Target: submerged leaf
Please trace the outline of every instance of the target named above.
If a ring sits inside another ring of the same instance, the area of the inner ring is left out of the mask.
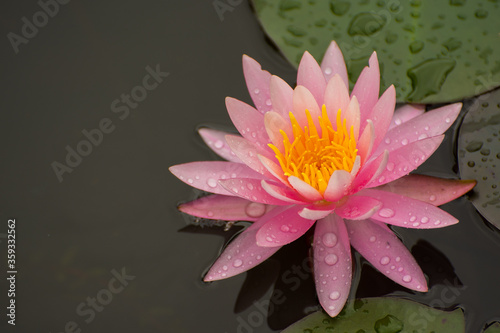
[[[336,40],[342,50],[348,66],[351,82],[355,81],[373,50],[377,51],[382,71],[382,89],[393,83],[397,89],[397,98],[399,102],[407,101],[424,103],[447,102],[477,95],[500,85],[500,60],[494,56],[500,53],[497,18],[500,14],[500,4],[496,1],[479,0],[475,1],[452,1],[448,0],[428,1],[414,0],[405,2],[391,0],[365,1],[332,0],[328,1],[277,1],[253,0],[257,15],[266,32],[290,61],[297,66],[303,53],[306,49],[319,61],[332,38]]]
[[[322,311],[316,312],[295,323],[283,331],[283,333],[305,333],[338,332],[366,333],[370,332],[385,333],[425,333],[429,332],[450,333],[459,333],[465,331],[465,324],[463,312],[459,309],[452,311],[443,311],[434,309],[418,303],[403,299],[389,298],[366,298],[348,302],[338,317],[332,318]]]

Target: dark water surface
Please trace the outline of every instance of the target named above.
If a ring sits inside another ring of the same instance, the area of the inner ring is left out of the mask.
[[[0,92],[1,128],[0,237],[0,276],[6,276],[7,219],[16,219],[16,327],[8,325],[5,310],[8,303],[6,278],[0,279],[0,332],[214,332],[277,332],[319,307],[307,262],[309,234],[283,249],[265,263],[243,275],[219,282],[204,285],[200,278],[216,258],[223,244],[245,224],[236,225],[226,233],[223,227],[201,227],[175,209],[178,203],[201,195],[168,173],[169,165],[215,158],[194,131],[202,124],[221,129],[233,129],[224,106],[224,96],[232,96],[250,103],[241,68],[241,56],[245,53],[257,59],[263,67],[294,85],[296,72],[267,41],[246,1],[219,17],[211,1],[168,1],[110,1],[95,3],[72,1],[64,5],[40,27],[15,50],[7,37],[0,43],[2,88]],[[429,278],[431,292],[418,295],[394,284],[359,258],[352,295],[364,297],[394,294],[444,308],[462,307],[466,312],[467,332],[479,332],[485,323],[500,319],[500,233],[487,225],[465,197],[443,207],[461,220],[457,226],[436,230],[397,230]],[[3,34],[22,34],[23,16],[30,22],[42,8],[36,1],[21,2],[9,0],[0,5]],[[439,150],[419,171],[426,174],[457,178],[452,130]],[[79,150],[88,156],[66,160],[68,151]],[[133,93],[141,101],[128,103],[120,96]],[[91,146],[82,143],[88,135],[95,141]],[[60,180],[54,171],[54,162],[58,162]]]

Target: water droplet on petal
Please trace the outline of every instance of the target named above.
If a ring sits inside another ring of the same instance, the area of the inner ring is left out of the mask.
[[[266,105],[271,106],[272,104],[271,100],[269,99],[266,100]]]
[[[401,258],[399,256],[395,258],[396,262],[400,262],[401,260]]]
[[[420,222],[424,224],[427,223],[429,220],[429,218],[424,216],[425,217],[422,217],[420,221],[422,221]]]
[[[250,203],[246,206],[245,211],[245,212],[248,216],[253,217],[258,217],[263,216],[266,210],[266,206],[264,204],[258,203]]]
[[[239,267],[242,266],[243,262],[241,261],[243,260],[237,259],[233,262],[233,266],[235,267]]]
[[[383,208],[378,212],[379,216],[386,218],[390,218],[394,216],[395,214],[395,212],[391,209],[387,208]]]
[[[322,238],[322,240],[323,244],[327,247],[334,247],[337,243],[337,236],[333,233],[325,233]]]
[[[224,144],[221,140],[217,140],[214,144],[214,147],[218,149],[221,149],[224,145]]]
[[[193,184],[194,182],[194,180],[190,178],[189,177],[188,182],[189,184]]]
[[[390,144],[391,143],[391,139],[389,138],[385,138],[385,142],[386,144]]]
[[[335,291],[333,292],[329,295],[330,300],[331,299],[332,300],[336,300],[340,298],[340,293],[337,291]]]
[[[421,140],[427,138],[428,136],[428,135],[424,133],[422,134],[418,137],[418,140]]]
[[[380,260],[380,264],[385,265],[386,265],[390,262],[390,258],[386,256],[382,257]]]
[[[282,225],[280,229],[282,230],[280,231],[287,232],[291,229],[286,225]]]
[[[217,185],[217,181],[215,179],[211,178],[210,177],[207,181],[207,185],[210,187],[215,188]]]
[[[402,145],[407,145],[408,143],[408,139],[403,139],[401,142]]]
[[[334,254],[328,254],[324,259],[325,263],[329,265],[335,265],[338,261],[338,257]]]
[[[429,198],[430,201],[435,201],[436,200],[436,196],[435,195],[431,195]]]
[[[330,75],[332,73],[332,69],[330,67],[326,67],[324,71],[324,72],[326,75]]]
[[[436,226],[442,223],[441,222],[440,220],[436,220],[434,223],[435,226],[436,224]]]
[[[255,94],[259,94],[260,92],[260,91],[257,87],[254,91]]]
[[[395,166],[393,162],[388,162],[386,168],[388,171],[392,172],[394,170],[394,166]]]
[[[273,239],[271,237],[267,236],[265,239],[267,240],[265,241],[272,242],[273,242]]]
[[[208,211],[207,214],[210,218],[211,217],[215,214],[211,211]]]
[[[404,282],[408,283],[412,281],[412,277],[410,275],[405,275],[402,279]]]
[[[445,120],[446,123],[450,123],[451,121],[451,120],[448,116]]]
[[[375,236],[371,236],[369,239],[370,242],[375,242],[376,241],[376,237]]]

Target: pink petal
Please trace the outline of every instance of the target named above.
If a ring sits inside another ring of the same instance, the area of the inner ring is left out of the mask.
[[[272,109],[270,97],[269,87],[271,75],[270,73],[261,69],[261,65],[249,56],[243,55],[243,69],[247,87],[254,104],[261,114],[263,114],[268,111]]]
[[[298,69],[297,84],[306,87],[312,94],[316,100],[318,105],[323,105],[323,101],[325,90],[326,85],[326,81],[324,77],[321,69],[318,64],[314,58],[310,53],[306,51],[303,55]]]
[[[259,228],[270,219],[283,212],[284,208],[278,207],[263,216],[244,231],[234,240],[227,246],[214,264],[204,278],[204,281],[211,281],[223,279],[231,277],[246,271],[254,267],[264,261],[276,252],[281,247],[261,247],[256,244],[256,234]]]
[[[320,129],[318,117],[322,114],[315,99],[309,90],[303,86],[298,85],[295,89],[293,95],[293,113],[299,124],[302,128],[308,125],[307,118],[305,113],[306,109],[309,111],[316,128]]]
[[[329,204],[331,205],[321,206],[317,206],[313,205],[303,208],[299,213],[300,216],[306,219],[313,220],[317,220],[325,218],[327,216],[333,212],[335,208],[335,204]]]
[[[225,135],[230,134],[226,132],[222,131],[215,130],[207,128],[202,128],[198,130],[200,135],[206,144],[217,154],[228,161],[241,163],[241,161],[232,151],[229,147],[225,139]]]
[[[407,104],[395,110],[389,129],[391,129],[402,124],[403,123],[423,114],[425,111],[425,105],[419,104]]]
[[[278,180],[287,186],[290,187],[287,177],[284,175],[283,171],[279,165],[278,164],[262,155],[259,155],[258,157],[263,166],[271,173],[276,180]]]
[[[352,193],[358,192],[372,182],[379,179],[380,175],[384,173],[385,170],[390,157],[388,150],[383,153],[374,159],[369,161],[363,166],[358,174],[355,178],[352,184],[351,189]]]
[[[371,115],[369,117],[373,122],[375,132],[374,147],[378,146],[385,136],[392,120],[393,115],[396,101],[396,94],[395,89],[392,84],[383,94],[377,102],[373,108]]]
[[[193,201],[179,205],[178,209],[187,214],[203,218],[212,219],[216,219],[231,221],[243,220],[248,221],[256,221],[273,207],[264,204],[252,202],[239,197],[220,195],[209,195]]]
[[[317,190],[307,183],[298,178],[294,176],[290,176],[289,178],[288,176],[288,181],[290,184],[301,196],[310,201],[318,201],[323,199],[322,195]]]
[[[293,109],[293,90],[284,80],[277,76],[272,75],[270,83],[270,94],[273,107],[273,111],[277,112],[279,114],[285,119],[289,119],[289,114]]]
[[[355,95],[353,97],[350,101],[348,108],[347,113],[343,113],[343,118],[345,114],[345,116],[347,129],[350,130],[351,126],[353,129],[353,131],[356,142],[357,141],[359,137],[360,123],[360,111],[359,104]]]
[[[345,62],[341,51],[335,41],[332,41],[329,46],[324,56],[321,64],[321,68],[324,74],[327,83],[334,75],[338,74],[344,83],[345,87],[349,87],[348,77]]]
[[[345,85],[342,79],[339,75],[335,75],[328,83],[326,87],[325,94],[325,104],[327,111],[330,120],[335,120],[339,109],[344,113],[348,110],[350,99],[349,97],[348,86]]]
[[[367,260],[382,273],[395,282],[407,288],[422,292],[427,291],[427,283],[422,271],[413,257],[408,250],[387,226],[368,220],[361,220],[359,221],[346,221],[346,226],[349,234],[351,245]]]
[[[339,200],[346,195],[347,195],[353,178],[350,173],[344,170],[335,170],[331,176],[327,187],[324,194],[324,198],[329,201],[334,202]]]
[[[226,135],[226,141],[232,150],[240,160],[252,169],[261,174],[267,177],[271,177],[272,176],[262,164],[258,158],[258,155],[261,154],[268,155],[268,152],[260,149],[255,145],[244,138],[238,136],[230,135]]]
[[[393,151],[389,153],[389,158],[385,169],[379,174],[374,176],[370,182],[365,187],[373,187],[385,184],[408,174],[419,166],[431,156],[439,146],[444,138],[444,135],[440,135],[414,142]]]
[[[244,164],[240,163],[217,161],[206,161],[202,162],[194,162],[176,165],[169,168],[170,172],[184,182],[191,186],[201,190],[213,193],[233,196],[234,194],[228,191],[218,183],[218,179],[243,178],[251,178],[262,179],[262,175],[254,171]]]
[[[441,135],[451,126],[458,115],[462,106],[461,102],[453,104],[429,111],[418,117],[416,117],[388,131],[385,138],[380,144],[377,149],[377,151],[385,149],[392,151],[410,143],[430,137]]]
[[[477,183],[475,180],[464,180],[444,179],[430,176],[411,174],[374,189],[392,192],[428,203],[437,206],[447,203],[463,195],[472,189]]]
[[[270,195],[280,200],[287,202],[291,204],[303,204],[307,203],[293,190],[288,187],[283,186],[279,186],[269,181],[263,180],[262,179],[261,184],[262,188]]]
[[[219,182],[222,186],[233,194],[242,198],[255,202],[272,205],[289,205],[290,203],[278,199],[270,195],[262,188],[261,183],[261,179],[244,179],[246,178],[239,179],[233,179],[219,180]]]
[[[444,227],[458,223],[456,218],[444,211],[430,204],[393,193],[385,191],[370,189],[366,189],[360,192],[360,195],[365,195],[381,201],[382,205],[378,212],[370,218],[376,220],[386,223],[409,228],[425,229],[434,228],[439,228]]]
[[[266,150],[268,149],[267,145],[270,141],[264,126],[264,117],[254,108],[243,102],[233,98],[227,97],[226,100],[226,106],[229,115],[233,123],[244,138],[254,143],[260,148]]]
[[[360,161],[361,165],[364,165],[370,155],[371,155],[374,144],[375,136],[375,131],[373,123],[370,119],[368,119],[365,126],[357,145],[358,149],[358,154],[360,157]]]
[[[343,218],[353,220],[360,220],[365,219],[370,217],[380,208],[381,204],[379,201],[370,197],[362,196],[349,196],[347,201],[343,204],[336,207],[335,212],[338,215]]]
[[[302,210],[303,206],[298,205],[291,207],[287,210],[271,219],[262,226],[257,233],[256,237],[258,246],[269,247],[275,247],[284,245],[292,242],[300,237],[314,224],[315,220],[304,219],[298,215],[298,211]]]
[[[361,131],[365,123],[372,111],[373,107],[377,101],[379,96],[380,77],[379,66],[376,52],[373,53],[369,60],[369,67],[365,67],[361,73],[352,91],[351,96],[356,96],[360,105],[361,119]]]
[[[265,128],[270,139],[274,146],[276,146],[280,151],[284,151],[284,138],[280,131],[281,130],[285,132],[288,138],[293,138],[293,133],[291,124],[289,119],[285,120],[281,115],[274,111],[270,111],[265,114],[264,119]]]
[[[325,218],[318,221],[315,228],[313,248],[314,250],[314,272],[316,288],[317,293],[320,303],[326,312],[332,317],[336,316],[342,309],[347,299],[350,290],[352,275],[352,268],[350,246],[346,229],[344,222],[341,218],[334,214],[330,214]]]

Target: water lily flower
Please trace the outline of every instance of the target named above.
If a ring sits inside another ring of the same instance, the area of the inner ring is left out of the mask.
[[[427,290],[427,283],[422,271],[408,250],[387,225],[423,229],[447,227],[458,222],[456,218],[437,207],[462,195],[472,188],[476,182],[441,179],[428,176],[408,174],[425,161],[443,141],[444,133],[456,119],[461,108],[461,102],[425,112],[423,105],[405,105],[395,111],[395,89],[392,85],[379,97],[380,76],[377,55],[373,53],[350,94],[346,68],[342,53],[336,43],[332,42],[325,54],[321,65],[306,51],[298,68],[297,86],[293,89],[282,79],[267,72],[252,58],[243,55],[243,67],[246,83],[255,108],[236,99],[226,98],[226,105],[230,117],[241,136],[210,129],[201,129],[200,134],[208,146],[227,161],[192,162],[171,167],[170,171],[181,180],[194,187],[214,194],[180,206],[181,211],[203,218],[228,220],[248,220],[254,222],[228,245],[203,279],[211,281],[227,278],[248,270],[267,259],[283,246],[298,239],[315,224],[313,247],[313,268],[318,298],[325,311],[332,317],[340,312],[349,295],[352,273],[351,246],[387,277],[407,288],[422,292]]]

